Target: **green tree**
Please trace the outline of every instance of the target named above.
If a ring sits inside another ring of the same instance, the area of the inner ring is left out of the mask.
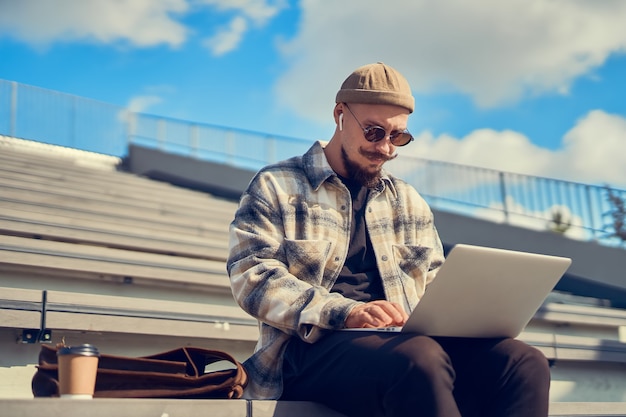
[[[605,225],[605,229],[612,229],[612,232],[608,233],[606,237],[611,238],[616,238],[620,240],[622,244],[626,244],[626,201],[619,195],[617,191],[610,188],[611,187],[606,186],[607,194],[607,198],[611,206],[611,209],[603,215],[610,218],[610,224]]]
[[[565,215],[560,209],[556,209],[552,211],[552,216],[548,226],[550,230],[556,233],[563,234],[571,227],[571,221],[567,220]]]

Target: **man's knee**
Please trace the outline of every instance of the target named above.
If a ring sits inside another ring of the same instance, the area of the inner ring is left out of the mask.
[[[429,379],[438,378],[447,378],[454,379],[454,371],[449,357],[440,344],[431,338],[424,336],[413,336],[403,340],[393,351],[393,359],[395,367],[402,372],[409,372],[424,376]]]
[[[438,342],[426,336],[412,336],[406,335],[393,340],[397,344],[392,348],[389,357],[392,367],[390,371],[394,378],[384,385],[386,390],[383,402],[383,408],[393,415],[409,415],[418,410],[424,415],[440,415],[453,416],[458,415],[453,397],[454,384],[456,376],[449,356]]]
[[[527,372],[531,373],[535,380],[540,378],[548,383],[550,379],[550,368],[549,363],[547,359],[543,353],[534,347],[528,346],[528,349],[524,355],[523,354],[522,366],[526,366],[528,368]]]
[[[510,357],[514,358],[516,360],[525,360],[531,363],[536,363],[542,366],[547,364],[547,360],[541,351],[517,339],[506,339],[498,344],[498,349],[506,353]]]
[[[542,352],[535,348],[521,341],[514,339],[508,339],[500,343],[502,344],[498,347],[508,356],[509,371],[513,373],[518,380],[527,381],[533,384],[542,383],[549,383],[550,377],[550,369],[548,360]]]

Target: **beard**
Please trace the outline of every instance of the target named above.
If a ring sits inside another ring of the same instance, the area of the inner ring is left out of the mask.
[[[368,188],[374,188],[380,181],[382,174],[382,166],[374,171],[370,171],[362,167],[358,164],[350,160],[347,153],[343,147],[341,150],[343,162],[348,174],[348,178],[353,180]],[[359,153],[364,156],[380,158],[388,161],[396,158],[397,154],[389,156],[375,152],[369,152],[359,149]]]

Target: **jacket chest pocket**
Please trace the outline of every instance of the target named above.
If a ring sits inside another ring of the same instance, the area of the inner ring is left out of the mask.
[[[432,248],[428,247],[413,245],[393,245],[393,252],[395,263],[401,272],[402,285],[408,301],[412,309],[424,293],[427,282],[427,278],[430,267]]]
[[[287,266],[289,273],[295,276],[299,279],[312,285],[318,285],[322,283],[324,270],[331,247],[331,242],[326,240],[300,240],[284,239],[282,246]]]

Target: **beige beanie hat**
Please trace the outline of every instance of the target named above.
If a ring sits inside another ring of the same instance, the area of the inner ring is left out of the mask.
[[[373,63],[358,68],[344,81],[336,97],[336,103],[390,104],[400,106],[408,109],[411,114],[414,109],[414,101],[408,81],[395,69],[381,62]]]

